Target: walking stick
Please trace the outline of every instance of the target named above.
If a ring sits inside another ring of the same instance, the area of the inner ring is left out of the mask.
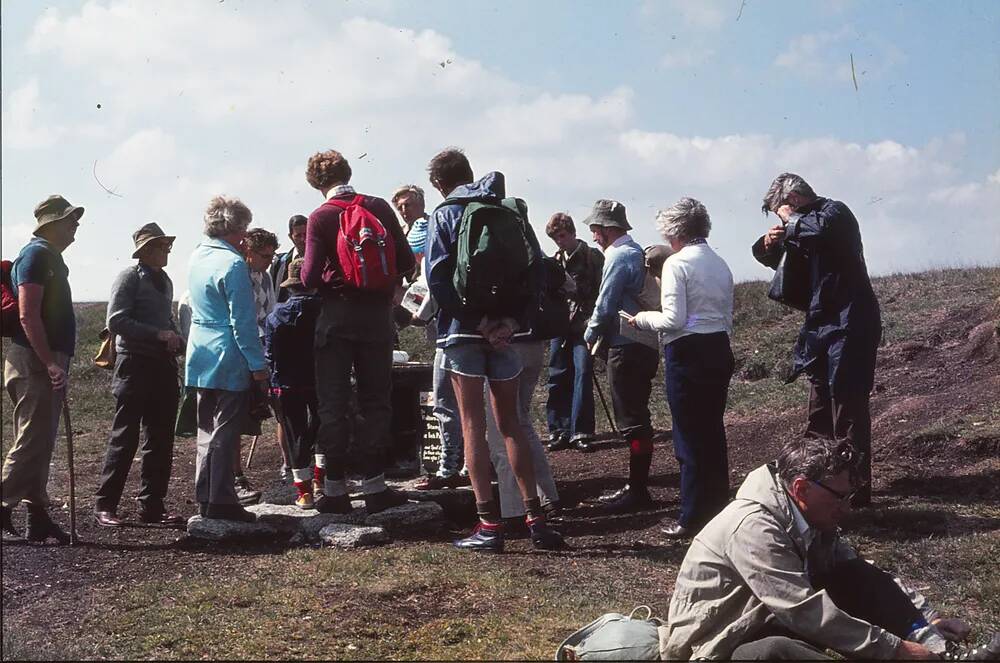
[[[608,408],[604,394],[597,376],[596,371],[592,371],[592,376],[594,385],[598,393],[604,411],[607,419],[613,431],[618,435],[619,431]],[[596,358],[602,353],[604,338],[600,337],[594,343],[591,349],[591,353],[592,357]]]
[[[596,373],[592,373],[594,384],[599,396],[602,406],[612,430],[618,435],[619,431],[608,408],[605,397]]]
[[[253,455],[257,441],[258,441],[259,435],[255,435],[251,443],[246,464],[246,469],[251,469]]]
[[[75,487],[74,454],[73,437],[69,407],[68,406],[68,393],[64,393],[63,404],[63,417],[67,446],[69,481],[69,500],[70,522],[70,545],[75,545],[77,541],[75,501]]]

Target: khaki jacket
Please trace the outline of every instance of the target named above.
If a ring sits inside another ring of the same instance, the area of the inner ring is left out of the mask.
[[[753,640],[765,625],[775,623],[800,635],[804,641],[836,651],[850,659],[892,659],[901,638],[838,609],[825,590],[814,589],[809,573],[820,573],[837,561],[856,558],[856,552],[840,539],[838,532],[822,533],[809,527],[783,489],[773,464],[757,468],[749,474],[733,501],[695,537],[681,565],[668,613],[668,625],[660,629],[662,660],[727,659],[738,645]],[[936,617],[922,596],[903,588],[929,621]]]

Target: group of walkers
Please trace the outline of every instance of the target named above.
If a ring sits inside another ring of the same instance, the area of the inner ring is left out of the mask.
[[[615,428],[629,450],[625,485],[598,499],[610,513],[648,509],[654,433],[648,404],[661,351],[681,483],[681,511],[661,528],[666,537],[688,538],[715,516],[729,500],[729,476],[723,416],[734,360],[730,345],[733,316],[733,276],[707,242],[712,223],[703,203],[686,197],[655,216],[666,244],[643,248],[633,240],[625,205],[601,198],[584,222],[599,250],[578,237],[574,220],[562,211],[551,216],[544,230],[558,248],[554,258],[544,258],[521,199],[506,196],[504,175],[495,171],[477,179],[463,151],[448,148],[430,160],[428,178],[445,200],[428,216],[421,187],[401,186],[388,201],[354,191],[350,163],[334,149],[310,157],[305,179],[326,200],[309,217],[294,215],[287,225],[292,248],[278,255],[279,238],[262,228],[249,229],[253,214],[239,199],[214,197],[204,215],[204,238],[190,258],[188,289],[173,315],[173,285],[165,270],[174,239],[153,222],[134,232],[135,260],[114,282],[108,306],[107,332],[116,355],[112,388],[116,403],[107,452],[95,499],[95,516],[100,526],[119,527],[118,507],[132,460],[141,446],[139,520],[175,526],[184,520],[166,508],[177,409],[183,395],[197,428],[196,498],[202,517],[254,520],[244,506],[261,498],[242,473],[240,443],[272,409],[278,418],[283,477],[294,481],[299,506],[333,514],[351,511],[347,473],[360,475],[367,510],[374,513],[407,501],[384,481],[390,433],[393,347],[400,325],[425,325],[436,346],[432,397],[443,440],[439,470],[416,484],[422,490],[472,485],[480,521],[472,535],[455,543],[461,548],[503,550],[503,519],[524,514],[535,545],[546,549],[565,545],[545,517],[558,511],[558,493],[544,449],[593,451],[595,362],[606,366]],[[801,177],[784,173],[769,187],[763,208],[782,220],[752,247],[758,260],[808,284],[808,311],[795,353],[795,368],[812,378],[807,435],[845,440],[867,454],[870,428],[867,405],[880,326],[877,305],[865,269],[857,222],[844,204],[818,197]],[[75,341],[75,322],[63,252],[72,242],[84,210],[55,195],[37,206],[35,236],[14,262],[8,278],[19,312],[5,366],[7,388],[15,404],[15,441],[3,469],[3,527],[13,532],[12,509],[22,499],[29,504],[30,537],[66,536],[47,515],[44,486]],[[530,420],[530,404],[547,345],[549,349],[546,417],[550,434],[544,447]],[[399,306],[406,283],[423,293],[414,308]],[[177,386],[178,357],[184,357],[183,391]],[[868,501],[862,484],[855,503]],[[491,487],[498,480],[500,505]]]
[[[667,657],[816,658],[826,646],[851,657],[928,658],[970,632],[964,621],[941,618],[923,599],[856,555],[837,537],[837,525],[850,508],[870,503],[870,398],[880,327],[879,309],[865,266],[858,223],[845,204],[817,196],[801,176],[778,175],[764,197],[763,211],[780,219],[751,249],[759,261],[777,270],[769,295],[806,313],[794,353],[794,374],[806,373],[812,383],[805,436],[786,443],[777,461],[752,471],[730,502],[724,411],[732,372],[733,277],[724,260],[708,245],[711,220],[704,204],[686,196],[655,216],[665,244],[644,248],[634,241],[625,206],[617,200],[599,199],[584,222],[599,250],[580,239],[569,214],[553,214],[544,229],[559,249],[553,258],[543,257],[523,200],[507,195],[503,174],[493,171],[477,179],[463,151],[451,148],[431,158],[427,174],[444,201],[427,215],[422,188],[408,184],[386,200],[354,190],[349,162],[333,149],[310,157],[305,178],[325,201],[309,215],[289,219],[290,250],[278,255],[279,238],[264,229],[250,229],[252,211],[239,199],[217,195],[204,213],[204,237],[190,257],[187,292],[173,315],[173,285],[165,270],[174,239],[153,222],[134,232],[136,263],[117,276],[107,306],[108,345],[114,349],[115,412],[94,505],[100,526],[121,526],[118,509],[131,462],[141,446],[139,521],[176,526],[185,520],[166,508],[178,406],[189,402],[197,431],[195,495],[202,518],[253,521],[245,505],[261,497],[242,476],[240,443],[273,410],[279,422],[283,469],[297,489],[296,504],[325,514],[352,511],[348,475],[359,476],[366,510],[372,514],[407,502],[405,495],[386,485],[394,345],[400,325],[425,325],[434,344],[433,399],[442,434],[441,468],[416,484],[423,491],[472,485],[479,520],[472,534],[453,542],[460,550],[503,551],[505,519],[524,517],[534,547],[551,551],[567,545],[550,524],[560,499],[545,451],[594,451],[594,363],[606,365],[615,428],[628,450],[627,481],[598,501],[611,513],[637,511],[653,505],[648,488],[654,445],[649,400],[660,359],[681,481],[679,516],[661,524],[665,537],[694,539],[681,567],[661,645]],[[12,512],[22,500],[28,504],[26,539],[69,541],[48,513],[47,480],[77,332],[63,252],[72,244],[85,210],[53,195],[36,207],[34,237],[4,273],[5,385],[12,401],[15,438],[2,470],[2,525],[5,535],[20,536]],[[546,412],[549,440],[544,446],[532,423],[529,407],[549,348]],[[176,378],[184,356],[183,391]]]

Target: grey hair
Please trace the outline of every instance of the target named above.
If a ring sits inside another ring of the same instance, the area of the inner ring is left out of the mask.
[[[848,442],[824,438],[808,438],[802,437],[790,441],[784,445],[779,453],[777,461],[778,474],[786,486],[790,487],[795,479],[801,477],[814,481],[837,475],[845,470],[849,471],[854,481],[863,455]]]
[[[204,214],[204,232],[206,236],[214,238],[245,230],[252,221],[253,215],[249,208],[239,199],[222,195],[218,195],[211,200]]]
[[[699,238],[707,238],[711,229],[710,215],[704,205],[698,200],[688,197],[683,197],[669,208],[658,211],[656,218],[657,227],[661,234],[668,242],[672,239],[683,241]]]
[[[412,194],[419,198],[420,202],[425,202],[425,197],[423,189],[416,185],[411,184],[409,185],[405,185],[400,187],[394,191],[391,198],[391,201],[394,205],[398,199],[405,195]]]
[[[817,197],[810,185],[799,175],[792,173],[782,173],[774,179],[763,199],[762,212],[766,215],[770,212],[774,212],[782,205],[786,203],[789,194],[796,193],[811,200]]]

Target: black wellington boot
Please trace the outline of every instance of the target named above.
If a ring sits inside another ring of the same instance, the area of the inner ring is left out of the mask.
[[[32,504],[28,506],[26,533],[25,537],[28,541],[37,542],[43,542],[49,538],[55,538],[60,544],[65,545],[70,542],[70,536],[57,525],[50,517],[46,508]]]

